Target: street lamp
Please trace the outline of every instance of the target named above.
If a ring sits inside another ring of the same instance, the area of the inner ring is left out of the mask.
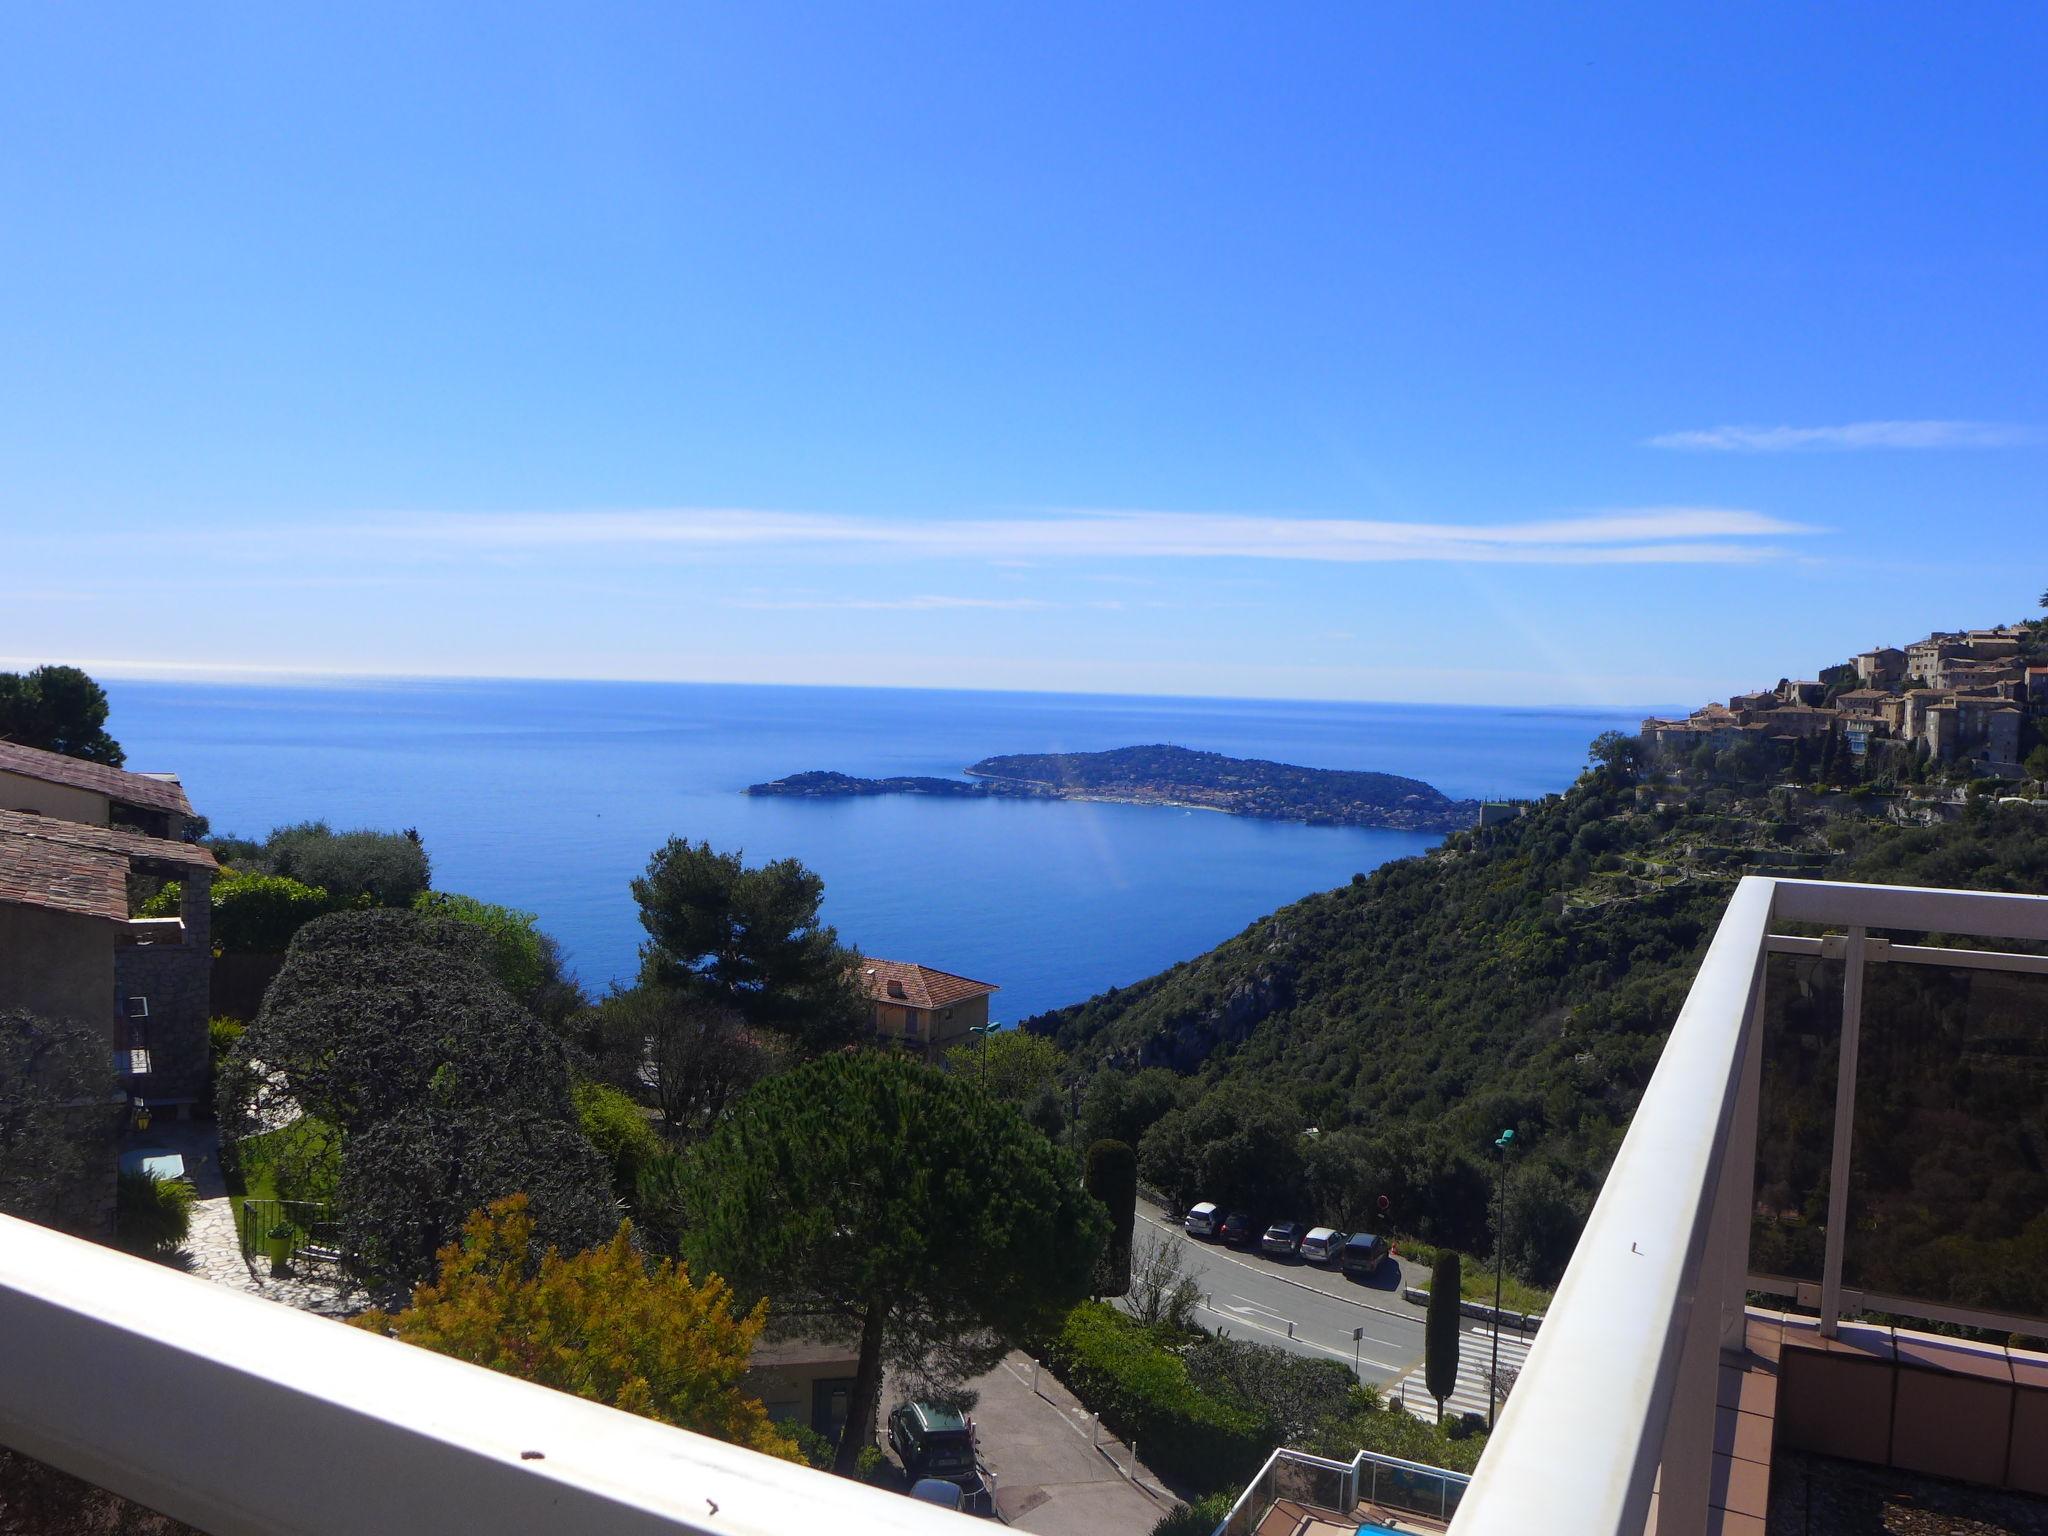
[[[1492,1362],[1489,1380],[1488,1407],[1488,1429],[1490,1434],[1494,1426],[1498,1400],[1498,1370],[1505,1246],[1505,1207],[1507,1154],[1515,1134],[1513,1129],[1504,1129],[1496,1139],[1494,1147],[1500,1154],[1500,1166],[1497,1181],[1499,1214],[1496,1229],[1496,1294],[1492,1334]]]
[[[981,1037],[981,1078],[985,1086],[987,1066],[987,1047],[989,1035],[999,1030],[1002,1026],[1000,1021],[991,1021],[982,1025],[969,1027],[969,1034]]]

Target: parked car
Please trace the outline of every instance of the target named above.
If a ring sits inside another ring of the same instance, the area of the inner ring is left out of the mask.
[[[1377,1273],[1391,1249],[1386,1238],[1367,1233],[1356,1233],[1347,1238],[1339,1251],[1339,1261],[1343,1273],[1350,1277],[1365,1279]]]
[[[1305,1230],[1301,1223],[1283,1220],[1268,1227],[1261,1241],[1262,1248],[1269,1254],[1288,1256],[1297,1255],[1300,1251]]]
[[[958,1483],[936,1478],[920,1478],[909,1490],[909,1498],[938,1505],[943,1508],[958,1511],[963,1509],[967,1493]]]
[[[973,1427],[959,1411],[926,1402],[912,1402],[899,1407],[888,1418],[888,1440],[908,1476],[914,1479],[933,1478],[952,1481],[970,1478],[976,1473]]]
[[[1218,1208],[1213,1202],[1201,1201],[1190,1207],[1184,1219],[1185,1230],[1192,1236],[1214,1239],[1218,1234],[1217,1229],[1220,1218]]]
[[[1330,1227],[1319,1226],[1309,1230],[1301,1240],[1298,1251],[1303,1260],[1319,1264],[1328,1263],[1335,1259],[1348,1238],[1348,1234]]]
[[[1232,1212],[1226,1216],[1218,1229],[1218,1236],[1227,1245],[1246,1248],[1254,1246],[1260,1238],[1260,1228],[1250,1213]]]

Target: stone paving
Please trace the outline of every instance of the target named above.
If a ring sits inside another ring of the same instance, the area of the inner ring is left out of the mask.
[[[273,1278],[267,1258],[246,1259],[241,1252],[237,1224],[238,1197],[229,1196],[220,1167],[217,1129],[211,1122],[158,1120],[149,1130],[132,1135],[133,1142],[174,1150],[184,1158],[187,1176],[198,1194],[184,1251],[186,1272],[307,1311],[340,1318],[365,1310],[374,1300],[328,1265],[300,1266],[299,1273]]]

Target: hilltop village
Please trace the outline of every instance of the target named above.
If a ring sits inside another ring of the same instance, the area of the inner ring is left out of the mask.
[[[1991,629],[1935,633],[1906,647],[1879,646],[1823,671],[1816,680],[1781,680],[1773,689],[1735,695],[1724,704],[1708,704],[1683,719],[1647,718],[1642,725],[1642,742],[1660,756],[1694,762],[1701,754],[1748,748],[1798,769],[1840,765],[1839,777],[1921,778],[1939,773],[2014,779],[2027,777],[2029,754],[2038,749],[2048,708],[2048,625],[2019,623]]]

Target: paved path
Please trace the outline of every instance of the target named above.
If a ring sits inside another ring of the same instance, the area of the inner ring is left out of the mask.
[[[211,1122],[159,1120],[146,1132],[136,1133],[131,1139],[139,1145],[162,1146],[178,1152],[185,1159],[186,1173],[200,1196],[192,1212],[189,1234],[183,1249],[188,1273],[293,1306],[330,1316],[347,1316],[364,1309],[369,1301],[359,1289],[343,1284],[338,1277],[309,1273],[288,1277],[271,1277],[267,1258],[252,1263],[242,1256],[236,1218],[239,1199],[228,1195],[220,1168],[217,1129]]]
[[[1361,1380],[1378,1385],[1394,1381],[1420,1362],[1423,1352],[1423,1310],[1401,1300],[1402,1271],[1397,1261],[1388,1261],[1376,1285],[1362,1284],[1315,1265],[1234,1250],[1188,1237],[1179,1225],[1165,1220],[1157,1209],[1140,1204],[1138,1230],[1181,1245],[1185,1266],[1202,1291],[1201,1324],[1232,1336],[1268,1342],[1297,1353],[1356,1365]]]
[[[1457,1385],[1443,1406],[1447,1418],[1464,1412],[1486,1416],[1487,1408],[1486,1380],[1492,1365],[1493,1333],[1485,1327],[1472,1327],[1461,1336]],[[1421,1364],[1388,1388],[1388,1395],[1422,1417],[1433,1419],[1437,1405],[1427,1391]],[[1504,1332],[1500,1335],[1499,1360],[1503,1377],[1520,1370],[1530,1350],[1530,1341],[1519,1334]]]
[[[1130,1448],[1104,1430],[1097,1448],[1093,1421],[1079,1403],[1048,1371],[1040,1371],[1035,1392],[1030,1358],[1014,1350],[994,1371],[969,1384],[980,1396],[973,1412],[981,1458],[992,1477],[999,1514],[1006,1524],[1045,1536],[1141,1536],[1177,1504],[1142,1463],[1134,1463]],[[1135,1466],[1136,1486],[1124,1469]]]

